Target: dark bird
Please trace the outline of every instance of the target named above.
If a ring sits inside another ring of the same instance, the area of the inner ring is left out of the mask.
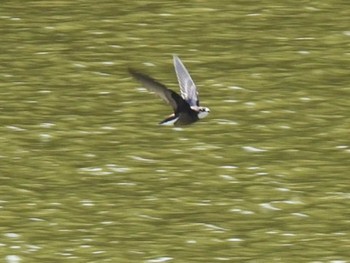
[[[174,55],[173,60],[174,65],[181,92],[181,96],[154,79],[144,74],[138,72],[132,69],[129,69],[129,73],[137,80],[142,83],[142,85],[150,91],[154,92],[162,98],[166,102],[172,106],[174,113],[160,123],[162,125],[173,125],[178,126],[191,124],[207,116],[210,111],[208,107],[199,107],[199,102],[197,89],[189,73],[179,58]]]

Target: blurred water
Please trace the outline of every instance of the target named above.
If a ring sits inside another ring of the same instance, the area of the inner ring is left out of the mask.
[[[175,1],[98,1],[20,1],[3,1],[0,13],[0,66],[0,194],[0,259],[7,263],[22,262],[336,262],[350,262],[349,205],[350,192],[348,178],[350,146],[348,132],[350,127],[348,99],[349,93],[349,14],[347,1],[294,2],[254,1],[189,2]],[[128,66],[135,67],[151,75],[177,91],[176,77],[172,67],[172,54],[179,54],[199,88],[202,103],[211,109],[210,116],[190,127],[180,128],[161,127],[156,124],[172,111],[158,98],[142,89],[125,71]]]

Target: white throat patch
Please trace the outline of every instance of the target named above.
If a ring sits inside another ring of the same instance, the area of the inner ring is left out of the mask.
[[[204,117],[208,116],[209,112],[210,112],[209,108],[205,107],[191,106],[192,109],[198,112],[198,118],[201,119],[206,118]]]
[[[206,118],[204,117],[208,116],[209,112],[207,111],[200,111],[198,114],[198,118],[201,119]]]

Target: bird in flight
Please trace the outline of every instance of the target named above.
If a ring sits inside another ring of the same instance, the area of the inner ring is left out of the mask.
[[[179,126],[191,124],[207,116],[210,112],[209,108],[199,106],[199,102],[197,89],[188,71],[185,67],[180,58],[174,55],[173,58],[173,62],[180,88],[181,96],[156,80],[144,74],[129,68],[129,73],[144,86],[147,90],[154,92],[158,95],[173,108],[174,113],[159,123],[161,125],[172,125]]]

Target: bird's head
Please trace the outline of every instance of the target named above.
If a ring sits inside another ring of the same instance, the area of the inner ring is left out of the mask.
[[[201,119],[205,118],[209,113],[210,111],[210,109],[206,107],[199,107],[198,110],[198,118]]]

